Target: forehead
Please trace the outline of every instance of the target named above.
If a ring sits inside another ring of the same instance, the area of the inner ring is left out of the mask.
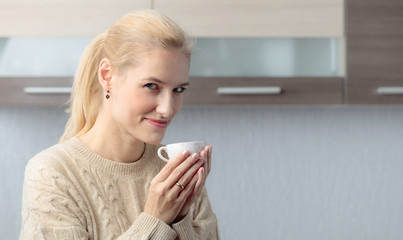
[[[167,59],[176,60],[181,60],[188,61],[191,59],[187,56],[181,51],[177,49],[172,49],[156,48],[144,54],[142,60],[145,61],[149,60],[150,61],[163,60],[169,58]]]
[[[140,62],[135,66],[127,68],[127,73],[128,77],[137,79],[152,78],[158,79],[162,81],[177,81],[182,82],[188,80],[189,69],[190,65],[190,58],[178,50],[160,49],[156,49],[144,54]]]

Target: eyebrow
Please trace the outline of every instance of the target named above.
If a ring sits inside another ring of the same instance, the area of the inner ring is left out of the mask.
[[[165,82],[157,78],[151,77],[150,78],[146,78],[142,80],[145,81],[153,81],[161,84],[165,84]],[[185,82],[180,84],[177,86],[181,86],[181,87],[185,86],[189,86],[190,84],[189,82]]]

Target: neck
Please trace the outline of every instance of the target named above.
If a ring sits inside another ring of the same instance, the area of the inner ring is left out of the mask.
[[[130,163],[138,161],[141,157],[145,149],[145,143],[141,141],[134,139],[130,134],[124,133],[110,120],[104,117],[100,114],[97,119],[93,127],[85,134],[78,138],[84,143],[91,149],[103,157],[111,160],[116,162],[125,163]]]

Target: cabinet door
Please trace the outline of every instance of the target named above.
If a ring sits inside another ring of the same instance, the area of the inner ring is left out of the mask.
[[[347,0],[347,90],[347,102],[351,104],[361,104],[365,103],[378,104],[403,104],[403,1],[399,0]]]
[[[0,3],[0,36],[92,36],[100,34],[107,29],[120,17],[129,11],[151,7],[151,0],[119,0],[115,1],[105,0],[74,0],[62,1],[40,0],[2,0]]]
[[[181,0],[154,0],[154,8],[170,17],[194,35],[201,37],[234,37],[238,36],[261,37],[339,37],[344,36],[344,0],[338,0],[247,0],[189,0],[185,1]]]
[[[312,78],[307,77],[289,78],[253,78],[231,77],[219,77],[215,78],[209,77],[192,77],[190,81],[191,85],[188,92],[184,94],[184,103],[187,105],[228,105],[283,104],[342,104],[342,98],[343,78],[336,77]]]
[[[71,90],[73,79],[72,77],[59,77],[55,78],[47,77],[20,77],[16,78],[8,77],[0,77],[0,106],[54,106],[61,107],[65,105],[69,98]]]

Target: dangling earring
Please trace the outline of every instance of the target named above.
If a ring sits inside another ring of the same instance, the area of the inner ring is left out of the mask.
[[[107,93],[105,97],[107,98],[105,99],[109,99],[110,97],[109,93],[111,92],[108,90],[107,89]]]

